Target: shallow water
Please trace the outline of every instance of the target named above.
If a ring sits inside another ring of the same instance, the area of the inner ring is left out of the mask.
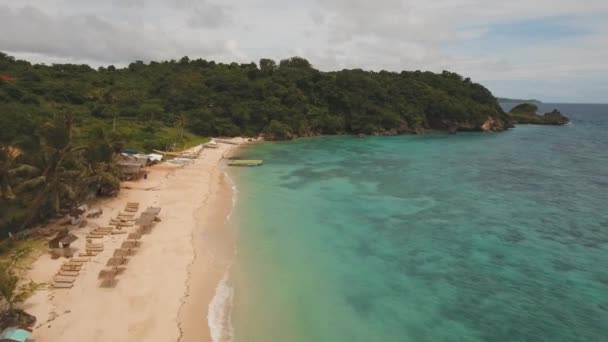
[[[305,341],[603,341],[608,337],[608,134],[608,106],[553,105],[570,114],[573,124],[561,127],[522,126],[505,133],[356,138],[350,137],[320,137],[285,143],[268,143],[247,148],[244,155],[266,161],[261,168],[231,169],[240,193],[234,219],[239,227],[239,252],[231,280],[235,287],[235,308],[232,316],[236,342]]]

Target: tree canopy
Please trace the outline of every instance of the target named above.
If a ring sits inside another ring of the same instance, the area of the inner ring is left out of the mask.
[[[417,133],[427,130],[486,130],[489,122],[496,125],[493,131],[508,128],[511,120],[502,110],[495,98],[485,87],[455,73],[365,71],[360,69],[323,72],[317,70],[304,58],[294,57],[277,62],[270,59],[261,59],[258,64],[219,63],[186,57],[176,60],[145,63],[138,60],[121,69],[112,65],[95,69],[87,65],[63,64],[44,65],[31,63],[0,53],[0,155],[0,236],[64,212],[90,196],[114,193],[118,186],[118,172],[113,158],[126,147],[149,151],[196,140],[201,136],[256,136],[263,133],[267,139],[282,139],[323,134],[390,134]]]
[[[294,57],[277,62],[263,58],[258,64],[226,64],[184,57],[179,60],[146,63],[137,60],[124,69],[111,66],[94,69],[86,65],[60,64],[34,65],[0,53],[0,74],[10,76],[10,81],[0,81],[0,102],[13,104],[12,111],[31,114],[49,112],[55,108],[69,108],[83,120],[90,122],[96,119],[103,121],[116,120],[121,125],[156,122],[166,126],[174,126],[177,121],[187,123],[185,128],[196,134],[210,136],[258,135],[283,125],[291,132],[290,137],[324,134],[395,134],[424,131],[425,129],[478,128],[490,117],[507,123],[508,119],[491,93],[484,87],[455,73],[445,71],[439,74],[417,71],[410,72],[364,71],[359,69],[324,72],[317,70],[304,58]]]

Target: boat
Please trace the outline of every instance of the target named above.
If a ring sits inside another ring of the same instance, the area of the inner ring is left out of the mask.
[[[262,160],[232,160],[228,162],[229,167],[230,166],[260,166],[264,163],[263,162]]]
[[[203,145],[204,148],[218,148],[219,146],[217,142],[218,141],[212,140],[204,144]]]

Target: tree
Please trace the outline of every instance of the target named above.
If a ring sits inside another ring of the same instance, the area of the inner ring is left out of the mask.
[[[40,171],[38,176],[24,182],[19,186],[19,190],[30,189],[37,189],[37,193],[30,203],[29,208],[31,213],[23,223],[21,229],[32,223],[37,216],[42,216],[46,214],[58,214],[63,204],[68,203],[77,204],[79,186],[86,186],[78,182],[87,172],[83,164],[77,162],[78,157],[84,149],[83,147],[75,147],[72,140],[74,119],[72,114],[67,113],[53,121],[45,124],[41,133],[40,145],[36,168]]]
[[[292,138],[292,132],[290,127],[282,123],[277,120],[272,120],[266,131],[268,137],[272,140],[286,140]]]
[[[23,248],[15,251],[11,256],[10,261],[6,264],[0,265],[0,296],[7,302],[9,315],[13,315],[15,311],[15,305],[24,301],[28,298],[38,285],[31,281],[29,283],[19,286],[20,278],[15,272],[14,268],[17,262],[30,252],[30,248]]]
[[[269,74],[276,70],[277,66],[275,61],[271,59],[261,59],[259,63],[260,65],[260,69],[263,73],[268,74]]]

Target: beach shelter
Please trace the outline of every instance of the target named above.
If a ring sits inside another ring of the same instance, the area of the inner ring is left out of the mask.
[[[48,246],[49,244],[49,248],[69,248],[71,243],[77,240],[79,238],[72,234],[63,235],[61,234],[57,234],[59,235],[53,239],[49,241]]]
[[[4,330],[0,335],[0,342],[27,342],[30,336],[31,336],[31,332],[27,330],[15,327],[9,327]]]

